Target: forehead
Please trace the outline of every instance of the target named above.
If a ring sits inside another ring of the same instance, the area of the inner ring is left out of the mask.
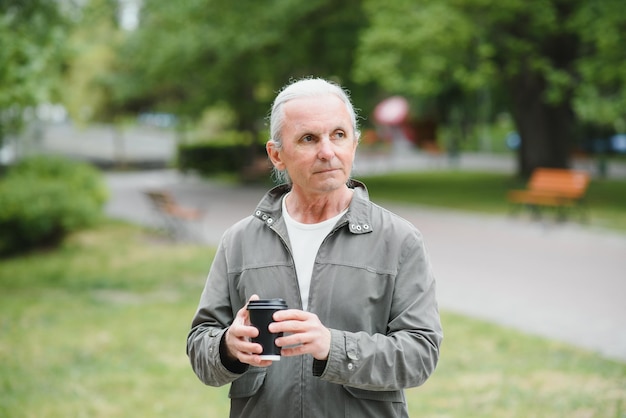
[[[297,98],[290,100],[284,104],[284,124],[283,129],[294,129],[298,130],[307,129],[333,129],[340,128],[346,130],[351,130],[351,119],[345,103],[338,97],[332,94],[323,95]]]

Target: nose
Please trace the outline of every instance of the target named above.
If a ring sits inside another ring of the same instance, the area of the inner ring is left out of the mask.
[[[318,151],[318,158],[321,160],[331,160],[334,155],[334,151],[332,142],[329,136],[324,135],[318,143],[319,146]]]

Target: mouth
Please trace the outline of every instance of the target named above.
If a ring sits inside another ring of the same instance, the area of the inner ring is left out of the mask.
[[[327,169],[323,169],[315,171],[314,174],[325,174],[337,171],[340,170],[337,168],[325,168]]]

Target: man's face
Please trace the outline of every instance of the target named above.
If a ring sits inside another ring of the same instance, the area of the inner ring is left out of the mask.
[[[283,105],[284,121],[281,133],[283,146],[280,150],[269,149],[270,158],[278,169],[287,171],[292,181],[294,191],[301,191],[307,194],[320,194],[329,192],[344,186],[349,178],[355,154],[357,143],[349,114],[344,103],[334,95],[324,95],[290,100]]]

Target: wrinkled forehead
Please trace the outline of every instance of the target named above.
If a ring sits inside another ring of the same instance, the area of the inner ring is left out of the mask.
[[[292,117],[296,116],[313,117],[316,115],[327,117],[334,115],[337,117],[346,117],[350,120],[350,115],[347,106],[343,100],[337,96],[331,93],[323,94],[297,97],[286,101],[283,106],[283,115]]]
[[[346,105],[340,98],[333,94],[320,95],[301,97],[292,99],[284,103],[283,112],[285,120],[284,129],[289,126],[302,128],[308,126],[312,127],[315,126],[319,129],[330,129],[329,126],[333,129],[339,128],[352,132],[352,121]]]

